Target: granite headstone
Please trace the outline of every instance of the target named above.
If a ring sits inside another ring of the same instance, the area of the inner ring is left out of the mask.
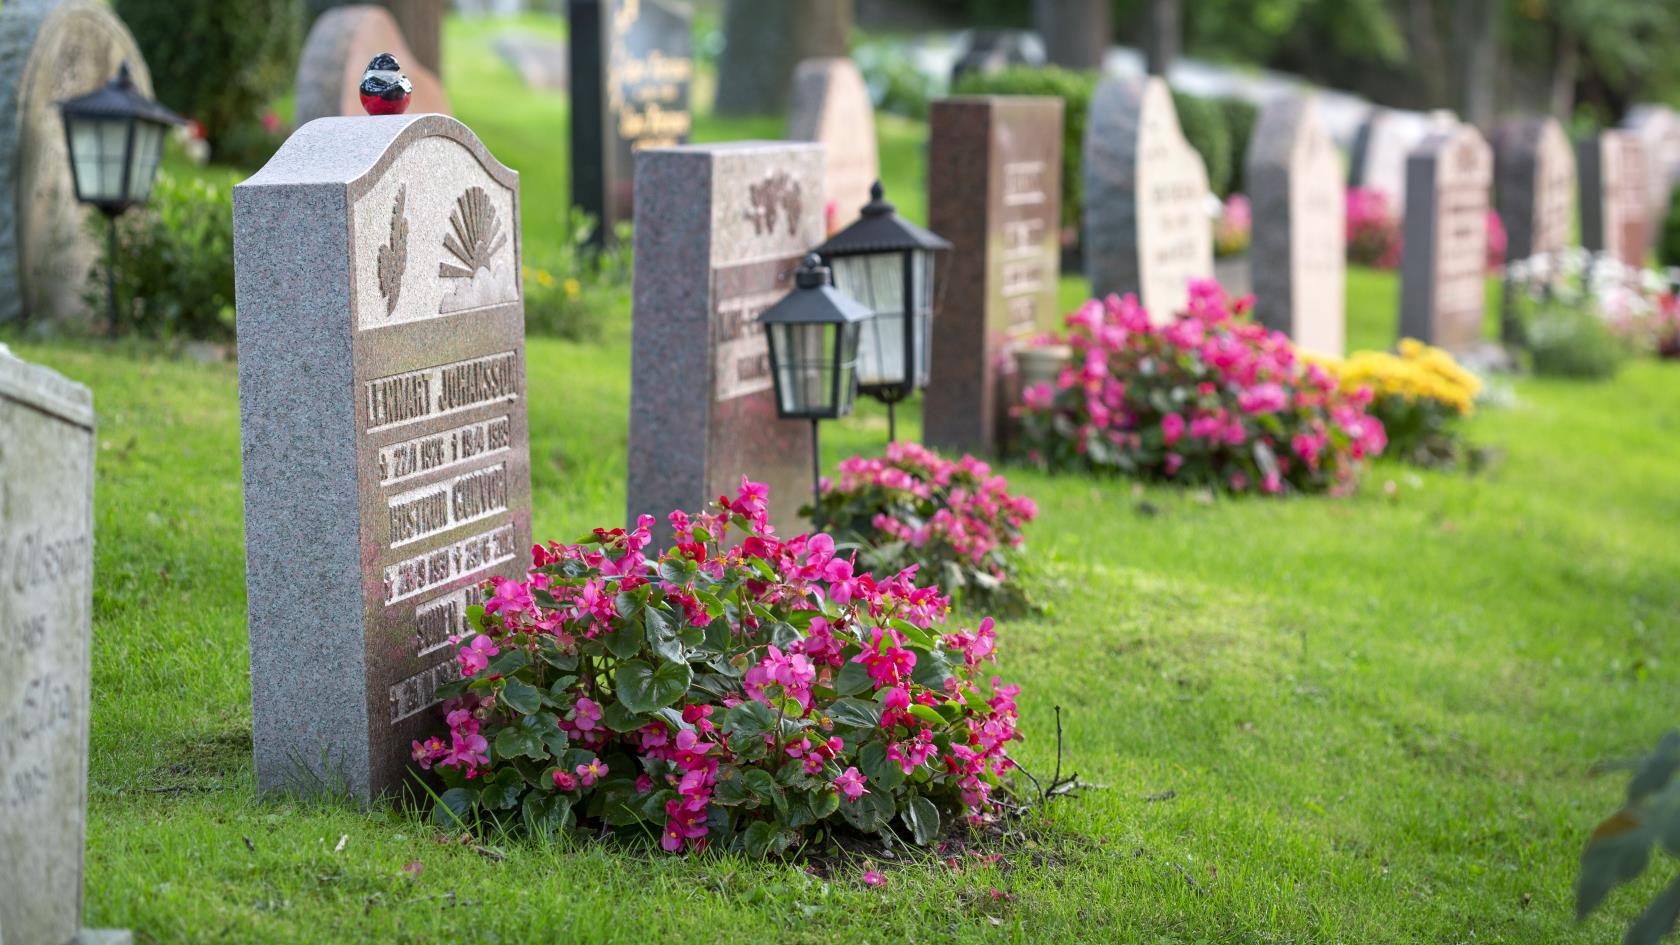
[[[87,226],[92,211],[76,200],[64,130],[56,102],[94,90],[110,80],[124,61],[139,92],[151,95],[150,75],[131,34],[106,4],[95,0],[6,0],[0,4],[0,324],[28,321],[40,325],[88,326],[90,317],[82,295],[102,243]]]
[[[777,419],[766,335],[757,318],[793,288],[792,276],[801,257],[824,239],[823,208],[824,151],[820,145],[788,142],[736,142],[644,150],[637,156],[635,252],[627,512],[630,523],[643,513],[655,516],[659,541],[671,535],[665,516],[673,510],[695,511],[738,488],[743,475],[770,486],[772,524],[786,536],[808,529],[795,512],[808,496],[812,480],[809,424]]]
[[[1492,150],[1474,126],[1462,125],[1433,133],[1407,158],[1407,207],[1403,229],[1404,247],[1401,276],[1401,335],[1459,352],[1469,351],[1482,340],[1484,327],[1487,220],[1493,172]]]
[[[868,90],[858,66],[849,58],[822,58],[801,62],[795,71],[788,134],[789,140],[818,142],[827,148],[826,227],[832,233],[850,224],[870,200],[870,191],[880,174],[873,108]]]
[[[0,890],[0,921],[13,945],[60,945],[74,941],[129,942],[128,933],[86,933],[81,930],[89,719],[93,546],[94,414],[90,391],[52,372],[14,358],[0,345]]]
[[[1450,128],[1458,122],[1452,112],[1436,111],[1427,113],[1374,108],[1356,134],[1349,158],[1349,186],[1370,189],[1384,194],[1397,215],[1406,210],[1407,164],[1409,155],[1430,134]]]
[[[395,18],[385,8],[366,3],[332,8],[316,19],[305,40],[296,75],[295,121],[299,127],[320,117],[365,115],[357,89],[370,61],[381,52],[394,54],[414,87],[408,114],[451,112],[440,78],[424,66],[408,45]]]
[[[1621,127],[1634,133],[1642,143],[1650,170],[1648,177],[1647,213],[1652,221],[1660,221],[1666,218],[1675,186],[1680,180],[1680,112],[1664,104],[1641,104],[1631,108],[1624,117]]]
[[[518,176],[496,161],[467,127],[444,115],[320,119],[298,130],[261,171],[234,190],[235,256],[254,737],[259,785],[264,791],[341,792],[363,799],[398,788],[405,779],[411,740],[434,733],[440,724],[434,689],[458,673],[449,644],[489,576],[522,574],[532,542]]]
[[[979,96],[937,100],[931,108],[929,152],[929,228],[954,244],[939,273],[943,301],[932,326],[930,378],[923,400],[923,436],[928,445],[953,451],[996,452],[1004,443],[1008,410],[1020,397],[1013,352],[1034,336],[1057,327],[1062,180],[1063,102],[1055,97]]]
[[[1604,253],[1631,267],[1643,267],[1651,242],[1653,226],[1649,181],[1651,174],[1641,140],[1630,131],[1610,130],[1583,139],[1578,146],[1578,165],[1581,200],[1581,240],[1585,249]]]
[[[1573,150],[1560,123],[1554,118],[1531,117],[1510,120],[1500,127],[1495,138],[1496,173],[1495,178],[1496,207],[1507,234],[1507,261],[1514,261],[1563,251],[1572,241],[1576,202],[1576,166]]]
[[[686,144],[692,128],[690,99],[694,70],[690,5],[675,0],[571,0],[568,7],[572,104],[570,147],[573,203],[599,222],[591,238],[598,243],[610,238],[616,225],[633,217],[635,152],[641,149]]]
[[[1252,209],[1253,227],[1250,253],[1257,317],[1265,325],[1288,334],[1300,347],[1339,358],[1345,351],[1345,196],[1339,152],[1319,122],[1310,97],[1292,96],[1275,100],[1263,108],[1251,138],[1245,173]]]
[[[570,74],[568,66],[569,48],[564,41],[521,33],[509,32],[497,37],[494,44],[497,54],[518,73],[522,81],[531,88],[552,91],[566,91]]]

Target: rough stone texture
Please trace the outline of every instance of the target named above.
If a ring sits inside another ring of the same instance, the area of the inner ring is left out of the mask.
[[[1007,410],[1020,397],[1013,352],[1033,336],[1058,326],[1057,285],[1059,277],[1063,103],[1054,97],[952,97],[932,104],[929,151],[929,228],[954,244],[938,275],[943,300],[932,324],[930,380],[923,401],[924,440],[931,446],[952,451],[997,452],[1006,439]]]
[[[433,734],[441,724],[432,693],[455,673],[446,637],[463,630],[462,614],[488,576],[521,574],[531,537],[518,180],[460,123],[443,115],[319,119],[296,132],[265,167],[233,192],[254,740],[260,789],[343,794],[365,800],[405,782],[411,739]]]
[[[1573,150],[1562,127],[1556,119],[1536,117],[1510,120],[1501,126],[1495,137],[1496,170],[1495,181],[1496,206],[1508,237],[1506,260],[1517,261],[1537,255],[1557,253],[1567,247],[1572,239],[1576,200],[1576,164]]]
[[[0,349],[0,890],[0,920],[11,943],[53,945],[71,940],[80,928],[84,849],[92,598],[94,415],[90,391],[46,369],[24,363]]]
[[[645,150],[638,154],[627,520],[653,514],[659,542],[671,538],[665,516],[674,509],[698,510],[721,494],[734,494],[743,475],[770,487],[772,522],[782,534],[793,535],[810,527],[795,512],[809,500],[812,478],[809,422],[777,419],[765,332],[756,319],[793,288],[792,275],[801,256],[823,240],[824,151],[820,145],[784,142],[735,142]]]
[[[27,321],[35,325],[86,325],[90,317],[82,295],[101,243],[87,228],[92,212],[76,200],[63,126],[56,102],[91,91],[110,80],[122,62],[128,61],[137,88],[151,95],[150,75],[130,33],[105,4],[94,0],[6,0],[0,4],[0,324]]]
[[[1649,181],[1652,176],[1640,138],[1627,131],[1604,131],[1578,143],[1578,160],[1581,200],[1581,240],[1586,249],[1605,253],[1632,267],[1644,267],[1657,217],[1652,219]]]
[[[1189,280],[1213,276],[1212,228],[1207,213],[1209,188],[1204,162],[1182,134],[1168,87],[1162,79],[1152,78],[1102,80],[1092,98],[1084,145],[1084,253],[1093,296],[1135,293],[1157,323],[1171,320],[1187,303]]]
[[[1375,108],[1359,128],[1352,147],[1349,162],[1349,186],[1376,190],[1386,195],[1395,212],[1403,214],[1408,206],[1406,195],[1408,176],[1407,164],[1409,155],[1432,133],[1449,129],[1458,123],[1455,115],[1446,111],[1424,113]]]
[[[357,89],[371,59],[382,51],[394,54],[415,88],[408,115],[451,112],[441,81],[410,48],[391,12],[368,3],[332,8],[317,18],[305,41],[296,75],[296,123],[299,127],[318,118],[340,116],[365,116]]]
[[[690,104],[693,64],[691,8],[672,0],[571,0],[568,7],[572,99],[571,140],[572,203],[600,222],[593,238],[598,242],[610,239],[615,225],[633,217],[635,152],[644,148],[669,147],[687,143],[692,125]]]
[[[518,72],[523,82],[533,88],[554,91],[566,91],[570,75],[568,48],[566,42],[518,33],[507,33],[496,37],[495,44],[496,52]]]
[[[1316,109],[1308,97],[1296,96],[1275,100],[1263,109],[1251,139],[1245,173],[1254,221],[1250,257],[1257,318],[1269,327],[1287,333],[1299,346],[1323,354],[1341,357],[1345,350],[1345,197],[1339,152],[1316,118]]]
[[[1667,216],[1673,191],[1680,178],[1680,113],[1667,105],[1641,104],[1629,109],[1621,126],[1634,133],[1644,145],[1645,154],[1651,170],[1647,180],[1646,211],[1649,219],[1660,222]]]
[[[825,219],[828,232],[835,232],[853,222],[870,199],[870,189],[879,177],[879,161],[873,109],[868,89],[856,64],[848,58],[823,58],[802,62],[795,71],[788,134],[789,140],[818,142],[827,148],[827,166]]]
[[[1486,222],[1493,172],[1492,150],[1474,126],[1463,125],[1429,135],[1407,160],[1407,209],[1403,232],[1405,249],[1401,277],[1401,334],[1457,352],[1473,349],[1483,338],[1485,300]]]

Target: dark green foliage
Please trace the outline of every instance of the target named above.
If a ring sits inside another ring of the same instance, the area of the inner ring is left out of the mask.
[[[1184,136],[1203,158],[1207,171],[1210,189],[1222,199],[1230,192],[1232,176],[1232,138],[1225,121],[1224,112],[1216,101],[1174,91],[1173,96],[1174,104]]]
[[[1230,136],[1232,160],[1232,171],[1227,193],[1246,193],[1245,170],[1248,150],[1253,131],[1259,117],[1259,107],[1245,100],[1234,98],[1224,98],[1215,100],[1222,113]]]
[[[231,190],[200,180],[179,181],[167,174],[160,174],[149,205],[126,214],[119,222],[119,259],[117,269],[118,331],[146,336],[231,340],[234,333],[234,285]],[[90,275],[88,302],[97,311],[105,311],[105,273],[108,260],[102,259]],[[101,247],[105,247],[103,218],[97,218]]]
[[[1587,379],[1606,379],[1615,375],[1629,355],[1628,346],[1592,308],[1563,304],[1541,306],[1524,325],[1534,372],[1538,375]]]
[[[302,34],[303,12],[299,0],[113,0],[114,9],[130,28],[150,68],[157,97],[164,104],[202,125],[214,152],[225,135],[239,124],[255,119],[259,109],[291,88]]]
[[[1082,195],[1082,157],[1087,116],[1097,80],[1096,75],[1053,67],[1014,67],[992,75],[971,74],[964,76],[954,91],[958,94],[1048,96],[1061,98],[1065,101],[1063,160],[1063,222],[1065,226],[1077,227],[1081,219]]]
[[[1676,188],[1673,193],[1668,211],[1664,220],[1657,248],[1659,262],[1664,266],[1680,266],[1680,188]]]
[[[1623,766],[1634,770],[1625,807],[1597,825],[1583,853],[1576,889],[1577,916],[1583,918],[1598,908],[1616,886],[1630,882],[1646,871],[1656,847],[1671,856],[1680,857],[1680,782],[1674,777],[1680,770],[1680,731],[1671,731],[1663,737],[1652,755]],[[1654,945],[1675,929],[1680,912],[1680,875],[1663,888],[1629,927],[1623,940],[1626,945]]]

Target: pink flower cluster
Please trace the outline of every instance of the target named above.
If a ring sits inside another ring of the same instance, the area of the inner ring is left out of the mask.
[[[1042,384],[1026,391],[1020,410],[1030,450],[1037,460],[1059,466],[1109,469],[1182,482],[1216,485],[1236,492],[1345,491],[1354,485],[1361,461],[1382,451],[1387,443],[1381,423],[1366,413],[1369,390],[1344,395],[1326,370],[1298,359],[1289,339],[1246,318],[1249,299],[1232,304],[1213,281],[1192,283],[1187,311],[1169,323],[1157,326],[1132,296],[1089,302],[1067,318],[1073,358],[1054,385]]]
[[[1374,188],[1364,187],[1349,187],[1346,192],[1346,242],[1349,261],[1371,267],[1389,269],[1398,267],[1401,255],[1400,215],[1387,194]]]

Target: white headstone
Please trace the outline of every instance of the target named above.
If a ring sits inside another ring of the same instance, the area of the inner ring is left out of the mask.
[[[1339,152],[1317,119],[1310,97],[1293,96],[1272,101],[1262,110],[1251,139],[1245,174],[1254,219],[1250,252],[1257,317],[1265,325],[1288,334],[1301,347],[1338,358],[1345,350],[1345,197]]]

